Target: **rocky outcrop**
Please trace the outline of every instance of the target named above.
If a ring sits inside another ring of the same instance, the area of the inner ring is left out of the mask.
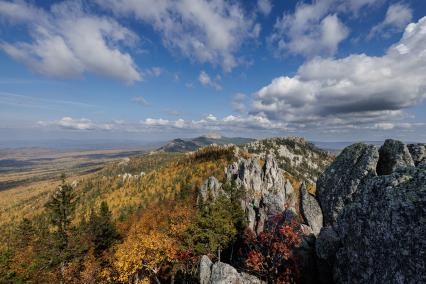
[[[335,272],[335,280],[340,283],[426,283],[426,274],[418,271],[425,271],[426,265],[426,168],[405,168],[387,176],[376,177],[368,180],[353,203],[347,206],[338,221],[337,231],[340,239],[341,245],[336,255]]]
[[[323,283],[362,283],[426,283],[426,244],[426,166],[422,165],[413,166],[418,156],[412,160],[409,148],[414,154],[413,147],[408,148],[399,141],[387,140],[380,151],[380,157],[373,146],[358,144],[346,148],[319,180],[317,186],[319,200],[327,227],[322,229],[315,243],[319,274]],[[376,163],[380,176],[375,175]]]
[[[199,190],[198,195],[197,202],[198,204],[207,202],[208,201],[212,201],[216,199],[223,191],[221,187],[222,187],[222,185],[214,176],[210,176],[204,183]]]
[[[278,163],[280,168],[284,170],[297,179],[311,183],[315,183],[318,177],[333,160],[334,156],[326,151],[323,151],[304,139],[299,137],[277,137],[254,141],[242,146],[242,149],[262,159],[265,159],[267,155],[273,155]]]
[[[366,180],[371,177],[376,176],[376,167],[379,157],[379,153],[375,146],[362,144],[354,144],[344,149],[342,152],[318,180],[317,185],[317,196],[322,210],[325,226],[332,225],[335,223],[338,216],[345,206],[351,202],[360,185]]]
[[[321,209],[315,197],[309,193],[306,187],[305,183],[302,183],[300,190],[300,212],[305,223],[311,228],[314,235],[318,235],[323,225],[323,217]]]
[[[400,141],[389,139],[387,139],[382,146],[379,151],[380,157],[377,166],[377,175],[388,175],[390,174],[399,168],[403,168],[409,166],[414,166],[414,162],[406,145]]]
[[[228,264],[221,262],[217,262],[213,264],[207,256],[202,256],[200,263],[199,276],[199,280],[201,284],[261,284],[265,283],[256,277],[243,272],[239,273],[235,268]]]
[[[290,182],[284,178],[283,171],[279,168],[275,159],[268,155],[262,168],[260,165],[259,160],[255,158],[245,159],[241,159],[237,162],[230,165],[224,172],[228,182],[233,182],[245,191],[245,196],[241,202],[242,207],[248,215],[249,227],[254,231],[258,233],[262,231],[268,216],[283,212],[286,207],[295,207],[295,200],[294,191]]]
[[[426,165],[426,144],[411,144],[407,145],[409,151],[413,159],[415,166],[417,166]]]

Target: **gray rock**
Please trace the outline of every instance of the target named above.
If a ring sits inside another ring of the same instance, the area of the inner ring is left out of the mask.
[[[374,161],[377,161],[377,151],[368,150],[368,146],[357,144],[345,149],[335,162],[318,181],[317,190],[320,189],[320,200],[324,215],[330,212],[326,200],[333,204],[350,192],[350,198],[346,198],[339,205],[338,214],[330,215],[335,218],[328,221],[329,226],[322,229],[315,243],[319,274],[321,283],[426,283],[426,235],[426,165],[413,166],[406,146],[397,141],[388,140],[380,151],[381,173],[393,172],[384,175],[376,176],[374,170]],[[339,179],[336,173],[347,174]],[[389,167],[382,164],[389,161]]]
[[[342,152],[324,173],[320,177],[317,182],[317,197],[322,210],[324,222],[324,226],[332,225],[335,223],[338,216],[346,204],[350,203],[360,184],[370,177],[376,176],[376,166],[379,159],[379,153],[375,146],[358,143],[345,148]]]
[[[261,284],[265,283],[256,277],[243,272],[244,273],[239,273],[235,268],[228,264],[221,262],[217,262],[213,264],[208,257],[204,255],[201,259],[200,263],[199,276],[199,280],[201,284]]]
[[[200,261],[199,270],[199,280],[200,284],[206,284],[210,283],[211,273],[212,266],[213,264],[209,257],[205,255],[203,255]]]
[[[335,261],[335,256],[340,246],[340,239],[338,235],[335,230],[331,227],[323,227],[320,232],[316,240],[315,247],[317,259],[317,263],[318,275],[319,281],[324,284],[333,283],[333,269]]]
[[[258,233],[262,231],[268,216],[280,213],[287,207],[294,207],[295,203],[294,191],[290,182],[284,178],[283,171],[279,168],[275,159],[271,156],[267,156],[263,167],[261,167],[257,158],[244,159],[240,159],[239,162],[231,165],[225,170],[225,176],[229,182],[234,182],[239,186],[245,190],[245,196],[241,202],[242,207],[248,215],[249,228]]]
[[[212,176],[207,179],[199,190],[198,194],[197,203],[210,201],[214,201],[221,194],[222,188],[221,190],[222,184],[213,176]]]
[[[338,220],[337,231],[340,239],[341,245],[336,255],[336,261],[334,267],[336,283],[426,283],[426,220],[426,167],[409,168],[399,170],[391,175],[375,177],[367,181],[360,190],[358,195],[351,204],[347,206]]]
[[[409,151],[414,162],[415,166],[426,165],[426,144],[410,144],[408,145],[407,146]]]
[[[310,194],[306,188],[305,182],[301,184],[300,191],[300,198],[301,196],[300,205],[300,210],[302,217],[307,225],[311,227],[314,235],[318,235],[323,225],[323,217],[321,209],[317,201],[314,196]]]
[[[414,162],[406,145],[400,141],[389,139],[388,138],[379,150],[380,157],[377,166],[377,175],[388,175],[390,174],[399,168],[404,168],[408,166],[414,166]]]

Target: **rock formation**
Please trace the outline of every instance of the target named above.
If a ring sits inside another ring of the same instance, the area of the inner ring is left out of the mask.
[[[414,162],[408,149],[405,144],[397,140],[387,139],[382,146],[379,151],[380,157],[377,166],[377,175],[388,175],[400,168],[404,168],[408,166],[414,166]]]
[[[379,159],[379,153],[375,146],[362,144],[354,144],[344,149],[342,152],[331,165],[317,181],[317,196],[321,206],[325,226],[332,225],[335,223],[338,216],[343,209],[345,205],[351,202],[360,185],[366,180],[371,177],[376,176],[376,166]]]
[[[204,203],[210,200],[215,200],[219,195],[222,191],[221,186],[222,188],[222,184],[213,176],[212,176],[207,179],[199,190],[198,194],[197,203],[200,204],[200,202],[204,202]]]
[[[318,235],[323,225],[323,217],[321,209],[317,201],[314,196],[309,193],[306,187],[305,183],[302,183],[300,190],[300,212],[305,223],[311,228],[314,235]]]
[[[209,258],[204,255],[201,259],[199,269],[199,278],[200,284],[261,284],[265,283],[256,277],[243,272],[239,273],[235,268],[228,264],[221,262],[217,262],[213,264]]]
[[[254,231],[258,233],[262,231],[265,222],[268,216],[283,212],[286,207],[295,207],[295,202],[294,191],[290,182],[284,178],[283,172],[278,166],[277,161],[271,156],[267,156],[265,163],[261,168],[258,159],[254,158],[246,159],[242,159],[230,165],[224,172],[228,182],[235,182],[235,184],[245,190],[245,196],[242,201],[242,207],[248,215],[249,227]]]
[[[426,144],[411,144],[407,145],[409,151],[413,159],[415,166],[424,165],[426,165]]]
[[[316,251],[322,283],[330,283],[331,279],[336,283],[426,283],[426,238],[426,166],[421,164],[421,146],[406,146],[399,141],[387,140],[380,150],[380,158],[374,146],[358,144],[347,147],[319,180],[317,185],[319,200],[327,227],[322,229],[316,241]],[[376,165],[379,176],[375,174]]]

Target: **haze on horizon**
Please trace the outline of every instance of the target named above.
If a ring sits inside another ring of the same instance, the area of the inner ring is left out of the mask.
[[[113,141],[141,141],[145,143],[167,140],[178,137],[194,137],[208,133],[255,138],[275,136],[302,136],[313,141],[380,141],[390,137],[405,141],[426,142],[426,7],[423,0],[392,1],[388,0],[258,1],[190,0],[164,1],[140,0],[51,1],[0,0],[0,146],[16,145],[23,141],[28,145],[37,145],[43,141]]]

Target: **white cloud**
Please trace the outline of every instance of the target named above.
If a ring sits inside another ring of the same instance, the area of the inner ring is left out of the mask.
[[[91,120],[83,118],[81,119],[74,119],[70,117],[63,117],[62,119],[55,121],[49,122],[39,121],[38,124],[40,126],[56,126],[64,129],[75,130],[93,130],[97,128],[97,127]]]
[[[200,72],[198,79],[200,83],[204,86],[209,86],[219,91],[223,89],[222,88],[220,84],[217,82],[222,78],[219,76],[215,78],[217,79],[213,80],[204,70]]]
[[[145,98],[141,96],[136,96],[132,98],[132,101],[142,106],[149,106],[149,104]]]
[[[272,5],[270,1],[271,0],[258,0],[257,3],[258,8],[261,13],[266,16],[269,15],[272,9]]]
[[[142,80],[141,75],[132,58],[129,54],[121,51],[119,47],[132,44],[139,38],[134,34],[111,18],[94,16],[86,13],[80,3],[68,1],[52,5],[49,11],[39,9],[23,1],[10,2],[0,1],[0,16],[16,24],[24,24],[27,28],[32,40],[28,42],[6,43],[1,43],[0,48],[13,58],[22,62],[36,72],[53,77],[68,78],[78,77],[87,72],[120,80],[130,83]]]
[[[236,93],[238,94],[235,94],[232,100],[232,106],[234,110],[235,111],[241,113],[245,113],[247,109],[246,104],[245,102],[247,97],[245,94],[241,93]]]
[[[139,20],[151,24],[162,36],[163,41],[166,47],[179,51],[185,56],[203,63],[220,64],[225,71],[229,71],[238,65],[238,59],[235,55],[243,42],[249,38],[256,36],[254,20],[246,15],[238,3],[221,0],[208,1],[204,0],[180,0],[176,1],[134,0],[96,0],[99,5],[110,10],[119,15],[132,16]]]
[[[316,58],[305,63],[298,70],[295,76],[291,77],[284,76],[276,78],[268,85],[256,92],[251,114],[255,115],[262,114],[272,121],[281,121],[297,128],[324,128],[343,127],[350,128],[371,127],[374,123],[381,127],[407,117],[403,110],[409,107],[419,104],[426,96],[426,16],[417,23],[412,23],[407,26],[401,40],[389,48],[383,57],[374,57],[363,54],[353,55],[340,59],[332,59]]]
[[[402,31],[407,24],[412,20],[412,11],[410,7],[406,4],[401,3],[397,3],[389,6],[384,20],[372,28],[367,38],[371,38],[377,35],[383,37],[387,37],[393,33]]]
[[[294,14],[283,13],[285,14],[276,21],[273,32],[269,40],[275,47],[278,53],[288,53],[297,54],[308,57],[312,57],[318,55],[332,56],[337,50],[339,43],[345,39],[349,33],[348,29],[340,20],[337,14],[331,13],[336,7],[336,1],[332,0],[325,0],[323,1],[316,1],[311,4],[301,4],[297,5]]]

